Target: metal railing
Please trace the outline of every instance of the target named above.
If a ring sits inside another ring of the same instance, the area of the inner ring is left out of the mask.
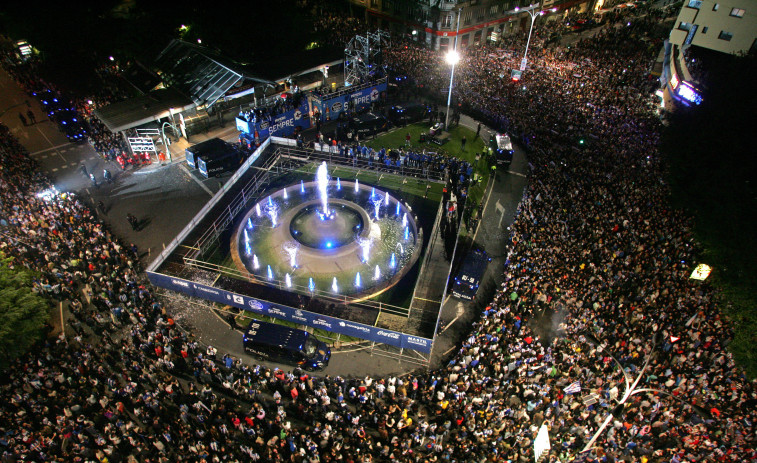
[[[417,168],[403,165],[397,166],[388,166],[379,162],[355,156],[351,158],[340,154],[337,147],[324,144],[315,143],[314,149],[303,149],[284,146],[278,146],[277,151],[280,156],[290,158],[304,162],[326,162],[331,166],[350,167],[357,170],[365,170],[389,173],[396,175],[421,179],[436,183],[445,183],[445,173],[430,167]]]

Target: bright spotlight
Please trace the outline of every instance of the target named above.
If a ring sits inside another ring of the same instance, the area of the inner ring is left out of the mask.
[[[446,62],[451,65],[455,65],[459,62],[460,58],[460,57],[459,53],[455,50],[449,50],[445,56],[445,58]]]

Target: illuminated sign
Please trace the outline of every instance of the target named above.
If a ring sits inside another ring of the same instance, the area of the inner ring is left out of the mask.
[[[679,83],[679,81],[676,74],[672,74],[670,81],[671,86],[674,90],[678,87]]]
[[[679,87],[677,92],[680,97],[685,100],[689,102],[693,103],[697,105],[701,104],[702,98],[697,91],[686,82],[683,82]]]
[[[699,264],[694,270],[689,277],[692,279],[703,281],[711,274],[712,268],[705,264]]]

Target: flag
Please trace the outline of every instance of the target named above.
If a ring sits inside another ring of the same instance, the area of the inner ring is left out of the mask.
[[[564,392],[568,394],[573,394],[581,391],[581,388],[580,381],[577,381],[564,388]]]

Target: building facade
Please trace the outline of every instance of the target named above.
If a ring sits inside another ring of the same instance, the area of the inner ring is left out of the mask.
[[[500,37],[517,32],[527,31],[530,24],[530,16],[523,11],[538,4],[525,0],[469,0],[465,1],[451,0],[350,0],[354,13],[359,14],[362,10],[369,25],[404,35],[437,50],[444,50],[453,47],[455,36],[459,39],[457,46],[463,48],[480,45],[488,41],[497,41]],[[537,7],[545,10],[558,9],[554,14],[564,14],[568,11],[588,11],[596,0],[545,0]],[[459,33],[457,31],[459,15]]]
[[[702,100],[701,89],[695,70],[698,65],[690,56],[689,50],[691,46],[732,55],[738,55],[757,52],[757,0],[684,0],[684,1],[668,40],[665,45],[665,52],[661,81],[663,88],[663,100],[665,104],[682,105],[690,106],[699,104]]]
[[[753,52],[757,51],[757,0],[685,0],[669,39],[671,44],[683,48],[693,45],[708,49],[731,54],[737,54]]]

